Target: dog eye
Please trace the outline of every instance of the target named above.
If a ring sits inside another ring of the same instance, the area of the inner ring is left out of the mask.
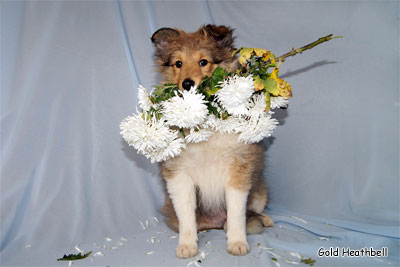
[[[205,66],[209,63],[208,62],[206,59],[202,59],[202,61],[201,59],[199,63],[200,65],[201,66]]]
[[[181,68],[183,64],[182,61],[178,61],[180,60],[176,61],[175,65],[176,65],[177,68]]]

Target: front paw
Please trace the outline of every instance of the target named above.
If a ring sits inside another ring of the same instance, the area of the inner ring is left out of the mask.
[[[236,256],[240,256],[245,255],[250,251],[248,243],[245,241],[238,241],[234,242],[228,242],[227,252],[231,254]]]
[[[198,253],[198,249],[196,244],[191,245],[181,244],[183,245],[178,245],[178,247],[176,249],[176,254],[178,258],[190,258],[196,256]]]

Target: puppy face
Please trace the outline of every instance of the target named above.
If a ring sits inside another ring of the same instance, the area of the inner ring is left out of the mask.
[[[233,30],[224,26],[207,25],[200,27],[195,33],[186,33],[180,29],[162,28],[155,32],[151,39],[156,48],[155,59],[159,71],[163,77],[163,82],[176,83],[181,90],[188,90],[193,86],[198,86],[205,76],[210,76],[217,66],[221,66],[229,71],[234,71],[237,67],[237,60],[231,56],[234,50],[232,34]]]
[[[205,76],[209,76],[217,66],[210,55],[209,51],[203,49],[199,50],[191,49],[187,47],[183,47],[183,49],[173,52],[170,57],[171,65],[171,70],[169,70],[169,81],[178,84],[180,89],[189,90],[193,86],[197,86],[202,80]]]

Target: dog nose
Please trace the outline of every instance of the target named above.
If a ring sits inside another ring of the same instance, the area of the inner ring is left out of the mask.
[[[182,85],[183,89],[188,90],[190,90],[192,86],[196,85],[195,84],[195,82],[193,80],[189,79],[185,79],[182,83]]]

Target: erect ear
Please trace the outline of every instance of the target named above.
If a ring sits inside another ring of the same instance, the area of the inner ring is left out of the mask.
[[[160,28],[160,29],[153,33],[152,37],[151,38],[152,43],[154,44],[157,49],[165,49],[170,43],[174,38],[178,37],[180,33],[179,32],[178,30],[170,28]]]
[[[219,26],[208,24],[203,28],[207,33],[213,37],[218,46],[225,47],[233,47],[234,40],[233,36],[233,32],[234,30],[229,27],[225,26]]]

